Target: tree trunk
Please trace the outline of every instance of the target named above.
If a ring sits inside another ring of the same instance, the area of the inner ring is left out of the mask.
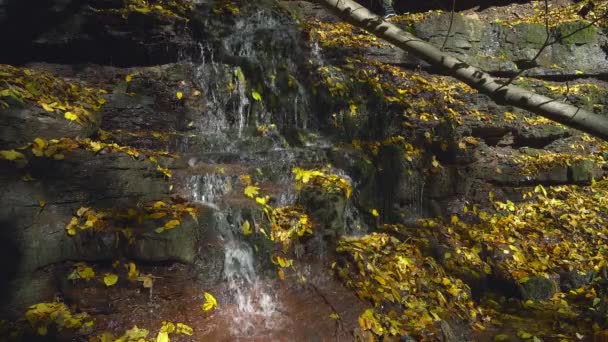
[[[363,6],[351,0],[315,0],[319,3],[329,8],[340,17],[354,25],[364,29],[379,37],[435,66],[443,69],[448,73],[482,93],[487,95],[499,104],[515,106],[603,139],[608,141],[608,117],[596,114],[569,104],[529,91],[513,85],[504,85],[485,72],[453,57],[439,50],[439,49],[373,14]]]

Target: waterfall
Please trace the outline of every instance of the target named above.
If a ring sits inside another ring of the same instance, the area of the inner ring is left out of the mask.
[[[232,190],[232,177],[220,174],[208,174],[191,176],[188,187],[192,201],[197,202],[214,209],[213,218],[215,229],[223,243],[224,254],[223,275],[226,286],[225,297],[228,319],[232,320],[230,331],[234,337],[253,335],[256,331],[273,329],[279,323],[277,298],[273,295],[269,284],[263,281],[256,272],[255,261],[255,256],[252,246],[242,239],[241,230],[242,220],[238,211],[234,212],[229,208],[222,208],[222,197]]]
[[[228,223],[224,214],[218,213],[217,217],[219,226],[225,240],[224,249],[224,278],[228,287],[228,294],[235,306],[234,311],[230,315],[233,323],[230,328],[231,332],[234,336],[250,336],[260,329],[265,330],[273,329],[280,320],[275,316],[278,312],[277,298],[272,295],[269,286],[258,276],[254,264],[254,253],[252,247],[247,243],[239,239],[232,229],[236,228]]]

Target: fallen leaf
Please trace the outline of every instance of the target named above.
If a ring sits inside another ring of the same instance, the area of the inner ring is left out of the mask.
[[[109,287],[114,285],[116,284],[118,280],[118,276],[116,274],[110,273],[106,273],[104,276],[103,281],[105,285]]]
[[[212,310],[217,307],[217,301],[215,297],[209,293],[205,291],[204,295],[205,299],[205,302],[202,306],[203,311],[208,311]]]

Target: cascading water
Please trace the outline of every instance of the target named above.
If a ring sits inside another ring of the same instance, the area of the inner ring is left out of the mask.
[[[226,286],[225,295],[227,315],[232,321],[230,325],[230,332],[234,338],[254,335],[262,331],[272,330],[280,322],[280,318],[276,317],[278,308],[277,299],[272,295],[268,285],[257,274],[255,264],[255,255],[252,247],[240,238],[241,221],[239,212],[234,213],[229,209],[222,208],[222,197],[232,190],[232,177],[219,174],[192,175],[188,188],[190,188],[192,200],[214,209],[213,218],[215,229],[223,244],[224,253],[223,276]]]
[[[272,335],[286,322],[279,313],[283,306],[273,288],[277,283],[258,274],[260,267],[256,267],[258,254],[242,233],[241,205],[233,205],[234,192],[242,167],[269,170],[273,185],[282,189],[272,205],[278,206],[293,205],[298,197],[293,185],[292,168],[304,160],[317,162],[321,155],[308,149],[304,151],[285,148],[285,144],[271,135],[248,135],[247,126],[260,125],[283,124],[287,127],[306,128],[310,104],[307,90],[296,78],[301,61],[296,62],[294,58],[304,58],[290,42],[297,41],[292,36],[298,34],[291,22],[277,20],[275,15],[267,11],[259,11],[247,18],[235,17],[235,29],[221,40],[221,45],[200,46],[201,55],[194,76],[203,98],[200,117],[195,120],[198,136],[204,143],[205,148],[190,153],[196,154],[190,165],[195,175],[190,177],[188,189],[192,200],[213,209],[212,219],[216,234],[221,241],[224,255],[223,266],[224,290],[219,292],[220,313],[230,325],[228,330],[234,339]],[[226,165],[235,165],[239,172],[208,171],[223,168]],[[286,94],[279,97],[273,94]]]
[[[257,331],[272,330],[280,320],[276,316],[278,307],[277,300],[271,293],[267,285],[259,278],[254,265],[254,252],[250,245],[236,237],[231,226],[227,221],[225,216],[218,215],[219,225],[225,227],[222,232],[225,238],[224,278],[227,284],[229,296],[234,300],[235,310],[230,314],[233,321],[231,332],[235,337],[255,335]]]

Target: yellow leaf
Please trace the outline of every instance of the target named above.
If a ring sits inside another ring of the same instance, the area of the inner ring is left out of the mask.
[[[0,159],[11,160],[25,159],[25,156],[21,153],[14,150],[4,150],[0,151]]]
[[[250,235],[252,232],[250,224],[248,220],[245,220],[243,223],[242,228],[243,234],[246,235]]]
[[[253,198],[257,195],[259,191],[259,187],[258,187],[251,185],[247,185],[244,190],[244,194],[248,197]]]
[[[159,331],[157,336],[156,334],[156,342],[169,342],[169,334],[165,331],[160,331]]]
[[[176,333],[191,336],[193,333],[193,328],[183,323],[177,323],[176,326]]]
[[[336,313],[331,313],[329,316],[329,318],[336,320],[339,320],[340,318],[340,316]]]
[[[374,276],[374,278],[378,283],[382,285],[386,285],[386,280],[380,276],[379,275],[375,275],[377,276]]]
[[[195,90],[193,93],[193,97],[194,96],[196,97],[201,95],[201,92],[199,90]]]
[[[205,303],[201,306],[204,311],[208,311],[212,310],[217,307],[217,301],[215,297],[209,293],[205,291],[204,295],[205,299]]]
[[[45,111],[50,112],[54,112],[54,109],[49,105],[43,102],[38,102],[39,104]]]
[[[168,333],[163,331],[159,331],[158,336],[157,334],[156,342],[170,342]]]
[[[48,141],[42,138],[38,137],[34,139],[33,147],[34,147],[37,149],[43,150],[44,149],[48,146]]]
[[[94,270],[90,267],[88,266],[84,263],[76,263],[74,271],[67,278],[72,280],[79,279],[83,279],[88,280],[94,278],[95,274]]]
[[[125,265],[128,270],[128,277],[130,280],[134,280],[138,278],[139,274],[139,270],[138,272],[136,265],[132,262],[130,262],[126,265]]]
[[[252,98],[256,101],[261,101],[262,98],[260,93],[254,90],[251,93]]]
[[[154,203],[153,208],[156,209],[162,208],[166,206],[166,204],[162,201],[158,201]]]
[[[52,156],[54,157],[53,158],[56,160],[62,160],[66,157],[62,154],[56,154]]]
[[[173,333],[175,330],[175,324],[174,324],[171,322],[163,321],[162,324],[160,331],[166,332],[169,334]]]
[[[69,120],[74,121],[78,119],[78,116],[73,113],[68,111],[69,112],[65,112],[64,117],[64,118]]]
[[[180,91],[179,90],[176,94],[176,96],[180,101],[183,97],[183,93]]]
[[[93,152],[97,152],[99,151],[105,147],[105,144],[97,141],[92,141],[89,143],[89,147]]]
[[[103,280],[105,285],[109,287],[110,286],[112,286],[116,284],[118,280],[118,276],[116,274],[110,273],[106,273],[104,276]]]
[[[286,259],[280,256],[277,256],[277,263],[278,263],[281,268],[282,266],[282,268],[291,266],[293,264],[293,260],[291,259]]]
[[[371,213],[374,217],[379,217],[379,213],[377,209],[373,209],[372,208]]]
[[[176,219],[172,220],[171,220],[165,223],[164,227],[163,227],[165,230],[172,229],[179,225],[180,223],[180,221]]]
[[[261,205],[265,205],[267,201],[267,198],[257,197],[255,198],[257,199],[255,199],[257,203]]]
[[[157,165],[157,170],[159,171],[169,178],[173,177],[171,172],[168,168],[164,168],[159,165]]]
[[[41,208],[45,207],[46,203],[44,200],[40,200],[39,203],[39,205]]]
[[[166,214],[165,212],[156,212],[152,214],[151,213],[150,218],[154,219],[158,219],[163,217],[167,215]]]
[[[147,337],[149,333],[148,330],[134,326],[134,327],[126,331],[124,335],[119,339],[116,341],[138,341],[142,340]]]
[[[140,73],[132,73],[134,74],[129,74],[125,76],[125,81],[128,83],[132,81],[134,76],[136,76]]]
[[[439,162],[436,158],[436,156],[433,156],[432,163],[433,167],[437,168],[440,167],[440,163]]]

